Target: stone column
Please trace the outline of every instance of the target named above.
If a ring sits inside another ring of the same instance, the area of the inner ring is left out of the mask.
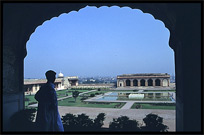
[[[124,84],[123,87],[126,87],[126,79],[123,80]]]
[[[133,87],[133,79],[130,79],[130,86]]]
[[[163,86],[163,79],[160,79],[160,86]]]
[[[145,79],[145,85],[147,88],[148,84],[148,79]]]
[[[120,87],[119,83],[119,79],[117,79],[117,87]]]
[[[157,79],[152,79],[153,81],[153,86],[155,86],[155,80]]]
[[[168,88],[170,85],[170,79],[168,79]]]
[[[142,79],[137,79],[138,81],[138,87],[141,86],[140,81]]]

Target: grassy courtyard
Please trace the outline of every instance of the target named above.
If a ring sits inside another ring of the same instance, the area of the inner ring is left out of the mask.
[[[79,97],[76,99],[76,103],[74,99],[75,98],[69,98],[62,100],[58,101],[58,105],[61,106],[67,106],[82,107],[86,107],[101,108],[120,108],[126,103],[114,103],[108,102],[110,103],[95,102],[85,102],[81,100],[82,98],[83,97]]]
[[[86,99],[91,98],[97,95],[102,95],[108,92],[120,92],[122,91],[110,90],[112,91],[106,90],[102,90],[98,91],[94,91],[87,93],[84,94],[77,97],[76,102],[75,101],[73,97],[58,101],[58,105],[61,106],[67,106],[80,107],[84,107],[103,108],[121,108],[125,103],[120,102],[118,103],[114,103],[110,101],[109,103],[105,102],[85,102],[82,100]],[[139,103],[135,104],[130,108],[132,109],[136,109],[136,108],[141,109],[160,109],[171,110],[175,110],[175,105],[162,104],[156,105],[157,104]],[[72,95],[72,92],[75,91],[84,92],[91,91],[89,90],[82,90],[84,89],[77,90],[71,89],[73,90],[64,90],[56,91],[58,98],[64,97]],[[25,101],[25,107],[28,107],[28,104],[34,104],[38,102],[34,99],[34,95],[27,95],[24,97],[28,100]],[[171,101],[170,98],[166,98],[162,97],[164,98],[155,98],[157,99],[150,98],[146,98],[142,100],[149,101]],[[137,101],[141,101],[141,99],[129,99],[126,97],[120,97],[116,100],[124,100]],[[128,91],[128,93],[130,92],[134,92],[132,91]],[[140,107],[138,108],[138,105],[140,105]],[[153,92],[157,92],[159,91],[155,91]],[[125,92],[124,90],[123,92]]]
[[[134,103],[132,107],[130,108],[133,109],[156,109],[171,110],[175,110],[176,108],[175,104],[162,104],[164,105],[160,104],[156,104],[142,103]],[[141,107],[136,107],[139,105]]]
[[[58,99],[59,98],[64,97],[72,95],[72,91],[76,91],[75,90],[69,90],[65,89],[67,90],[62,90],[56,91]],[[34,103],[33,104],[37,103],[37,102],[34,97],[36,95],[25,95],[25,106],[28,106],[29,102],[30,104]],[[78,90],[77,91],[81,92],[85,92],[90,90]]]
[[[130,99],[127,97],[118,97],[117,100],[121,100],[134,101],[171,101],[170,97],[169,97],[161,98],[163,97],[159,98],[149,98],[147,97],[143,99]]]

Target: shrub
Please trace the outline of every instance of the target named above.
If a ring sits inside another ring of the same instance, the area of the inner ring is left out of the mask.
[[[83,97],[79,100],[84,100],[88,99],[88,97]]]
[[[138,131],[140,130],[138,121],[134,120],[128,120],[130,119],[126,116],[122,116],[116,119],[114,117],[113,122],[112,121],[109,125],[109,129],[115,131]]]
[[[31,102],[29,103],[27,104],[29,105],[36,104],[38,102]]]
[[[96,95],[94,94],[90,94],[90,97],[94,97]]]
[[[95,129],[100,129],[102,127],[104,123],[103,122],[105,119],[105,113],[102,113],[98,114],[98,115],[94,120],[94,125],[93,125]]]
[[[62,116],[62,121],[64,128],[65,131],[89,131],[100,130],[103,124],[104,118],[105,120],[105,115],[104,113],[100,113],[94,120],[89,118],[90,117],[85,114],[82,113],[77,116],[69,113],[64,116]]]
[[[163,118],[155,114],[151,114],[151,113],[147,115],[143,120],[145,124],[146,125],[142,127],[142,130],[145,131],[156,131],[163,132],[167,132],[168,126],[164,125],[163,122]]]

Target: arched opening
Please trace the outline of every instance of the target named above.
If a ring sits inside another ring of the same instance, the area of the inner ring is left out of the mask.
[[[130,83],[133,83],[129,80],[126,80],[125,86],[126,85],[127,86],[131,86],[132,84]],[[145,86],[146,85],[145,82],[146,84],[145,80],[142,80],[141,82],[141,86]],[[123,86],[122,82],[121,84],[120,82],[120,86]],[[73,64],[74,66],[75,64],[76,63],[72,63],[72,64],[69,64],[72,65]],[[57,52],[61,52],[56,50],[55,50]],[[128,57],[123,57],[126,58],[130,58]],[[122,64],[120,65],[124,65],[126,64]],[[70,62],[69,58],[68,61]],[[74,57],[71,58],[74,59]],[[57,60],[58,59],[54,60],[57,61]],[[86,66],[85,64],[84,68]],[[81,39],[80,37],[79,39]],[[69,53],[71,53],[70,51]],[[79,46],[79,48],[80,48],[80,47]],[[91,47],[90,46],[90,48],[91,48]],[[62,52],[62,54],[63,54],[63,53]],[[122,54],[122,53],[121,52],[121,54]],[[96,56],[96,55],[95,54],[95,56]],[[127,60],[127,62],[128,62],[128,61]],[[88,65],[88,64],[87,63],[87,65]],[[90,65],[91,65],[91,64],[90,63]]]
[[[161,83],[160,79],[156,79],[155,82],[155,86],[160,86],[160,81]]]
[[[121,87],[125,86],[123,84],[123,81],[121,79],[119,82],[119,86]]]
[[[130,80],[126,80],[126,86],[130,86]]]
[[[140,79],[140,84],[141,86],[145,86],[145,80],[143,78],[141,81]]]
[[[162,85],[163,84],[164,87],[166,87],[168,86],[168,82],[167,79],[163,79],[162,83],[163,81]]]
[[[138,82],[135,78],[133,81],[133,86],[138,86]]]
[[[148,79],[148,86],[153,86],[153,80],[152,79]]]
[[[193,113],[195,117],[191,118],[190,113],[192,116],[192,111],[190,112],[189,108],[182,104],[187,104],[195,110],[199,110],[200,100],[195,100],[199,97],[201,84],[199,79],[201,74],[200,71],[200,65],[199,61],[200,57],[200,38],[199,34],[201,29],[199,23],[199,16],[195,16],[199,13],[200,8],[198,6],[200,5],[186,6],[177,6],[165,4],[157,7],[155,4],[149,5],[151,6],[132,4],[137,6],[130,6],[136,8],[146,9],[145,11],[153,14],[164,20],[165,24],[170,28],[172,32],[170,44],[175,50],[177,75],[178,79],[177,78],[178,98],[180,99],[177,104],[178,111],[177,112],[178,117],[177,121],[177,131],[200,131],[200,114],[195,111]],[[10,7],[9,10],[13,16],[12,15],[7,18],[8,23],[3,23],[7,26],[24,26],[23,28],[17,29],[6,27],[5,32],[5,39],[8,40],[3,40],[4,48],[7,52],[12,52],[10,53],[5,53],[3,58],[4,60],[4,69],[7,69],[10,65],[11,71],[17,71],[8,73],[4,70],[3,78],[6,79],[3,81],[5,88],[3,89],[6,93],[14,90],[20,92],[23,85],[22,77],[23,79],[23,59],[26,53],[25,49],[25,42],[33,29],[46,19],[50,19],[50,17],[57,16],[61,13],[63,13],[65,9],[55,8],[57,7],[51,8],[50,12],[44,12],[46,14],[41,14],[41,12],[37,12],[33,9],[37,7],[32,5],[29,11],[25,12],[23,8],[21,8],[23,14],[17,14],[20,12],[12,13],[17,8],[19,11],[18,7],[12,7],[15,9],[12,11]],[[22,93],[19,95],[14,95],[21,99],[14,100],[9,101],[10,97],[4,94],[3,116],[5,121],[10,117],[13,112],[17,111],[22,108],[22,100],[23,98]],[[7,63],[6,61],[14,61],[13,57],[19,58],[16,66],[11,63]],[[185,58],[191,53],[191,59],[186,63]],[[191,119],[193,123],[187,123],[183,121],[187,119]],[[39,7],[39,11],[45,11],[41,8],[50,8],[50,6],[46,7]],[[195,17],[195,19],[189,20],[187,19],[190,15]],[[12,18],[18,18],[17,17],[23,21],[17,22]],[[30,19],[31,21],[30,25],[23,25]],[[189,68],[192,72],[188,74],[188,77],[183,75],[189,71]],[[20,37],[15,35],[20,35],[19,33],[23,33],[22,36],[25,36],[25,38]],[[18,105],[17,110],[16,108],[12,108],[13,104]],[[80,10],[79,9],[84,6],[77,7],[73,10]],[[194,99],[195,103],[188,100],[189,98]],[[26,14],[30,17],[24,21]],[[4,131],[8,125],[3,124]],[[195,90],[192,97],[192,88],[196,89]],[[69,11],[74,9],[72,8],[65,8]],[[194,81],[190,79],[197,75]],[[19,80],[16,84],[13,80]],[[40,16],[34,19],[35,15]],[[191,47],[191,44],[195,44],[195,46]],[[193,66],[189,65],[189,63],[193,63]],[[101,4],[97,6],[101,6],[106,4]],[[17,50],[13,50],[13,48],[18,48]],[[183,18],[179,19],[182,14]],[[12,78],[16,76],[20,78]],[[46,17],[47,13],[50,16]],[[182,25],[186,23],[189,25]],[[121,6],[123,4],[117,4]],[[180,27],[174,27],[176,26],[182,26]],[[185,33],[191,33],[187,35]],[[15,40],[9,40],[10,38]],[[21,42],[15,42],[19,40]],[[23,47],[19,45],[24,45]],[[198,61],[193,60],[198,59]],[[10,81],[12,83],[7,83]],[[7,57],[10,55],[11,57]],[[181,83],[183,82],[187,84]],[[190,126],[195,125],[197,126]]]

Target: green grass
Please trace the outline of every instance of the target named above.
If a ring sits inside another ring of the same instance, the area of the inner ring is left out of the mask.
[[[115,108],[117,107],[115,106],[119,106],[117,108],[120,108],[126,103],[103,103],[99,102],[101,103],[93,102],[82,102],[80,99],[82,98],[78,97],[75,103],[74,100],[75,102],[74,98],[70,98],[59,101],[58,100],[58,105],[61,106],[67,106],[82,107],[86,107],[101,108]]]
[[[75,91],[73,90],[59,90],[61,91],[56,91],[56,92],[58,96],[57,97],[59,98],[67,96],[66,95],[66,91],[68,91],[67,94],[68,92],[68,96],[72,95],[72,91]],[[29,101],[25,101],[25,105],[27,108],[28,104],[28,103],[35,102],[37,102],[37,100],[35,100],[34,95],[24,95],[26,96],[24,97],[29,99]],[[83,92],[90,91],[88,90],[78,90],[76,91]]]
[[[169,98],[151,98],[137,99],[130,99],[126,97],[118,97],[117,101],[118,100],[126,100],[130,101],[128,100],[133,101],[170,101],[172,100],[168,97]]]
[[[176,92],[176,90],[144,90],[144,92]]]
[[[75,90],[60,90],[61,91],[56,91],[56,92],[58,96],[57,97],[59,98],[68,96],[66,95],[67,93],[69,97],[71,94],[72,96],[72,92],[75,91]],[[77,91],[82,92],[86,92],[90,90],[76,90]]]
[[[24,97],[29,99],[29,101],[25,101],[25,106],[28,106],[28,103],[35,102],[37,102],[37,100],[35,100],[34,95],[27,95]]]
[[[135,108],[137,104],[138,105],[140,105],[143,106],[139,109],[157,109],[170,110],[175,110],[176,109],[175,105],[157,105],[151,104],[145,103],[147,104],[139,103],[134,103],[132,107],[130,108],[133,109],[137,109]]]

